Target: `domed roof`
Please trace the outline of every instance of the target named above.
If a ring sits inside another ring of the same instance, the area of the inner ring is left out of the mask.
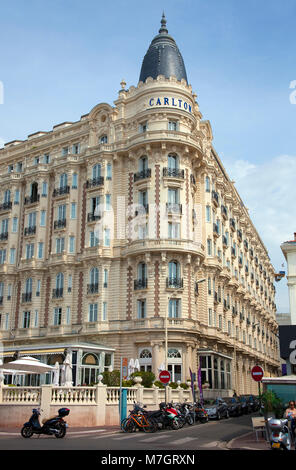
[[[149,77],[156,79],[158,75],[163,75],[167,78],[173,75],[176,76],[177,80],[185,79],[188,83],[186,71],[183,59],[174,39],[168,33],[166,26],[166,20],[163,13],[161,23],[161,27],[158,35],[154,37],[146,54],[143,60],[139,81],[145,82],[145,80]]]

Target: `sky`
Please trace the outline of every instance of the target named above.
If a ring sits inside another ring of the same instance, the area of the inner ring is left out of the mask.
[[[295,130],[296,114],[295,26],[296,0],[247,0],[151,0],[144,2],[133,0],[114,0],[110,2],[98,0],[14,0],[8,3],[1,0],[0,52],[0,145],[15,139],[24,140],[31,133],[51,130],[54,125],[66,121],[76,121],[102,101],[112,105],[118,94],[122,77],[127,83],[127,88],[138,83],[142,60],[152,39],[158,33],[162,11],[166,14],[168,31],[175,39],[184,59],[189,82],[197,94],[197,99],[203,118],[210,121],[214,136],[213,144],[249,211],[250,216],[269,253],[275,269],[287,271],[285,259],[280,248],[282,242],[293,239],[293,234],[296,229],[296,186],[295,182],[296,166]],[[279,313],[287,313],[289,309],[287,282],[285,277],[277,285],[276,301]]]

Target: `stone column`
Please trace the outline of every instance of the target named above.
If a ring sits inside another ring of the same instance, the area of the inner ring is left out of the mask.
[[[158,368],[163,361],[161,355],[161,349],[162,343],[160,342],[151,342],[152,350],[152,370],[155,375],[156,379],[157,381],[158,379]]]

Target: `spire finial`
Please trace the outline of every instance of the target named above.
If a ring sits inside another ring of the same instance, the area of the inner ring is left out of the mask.
[[[166,27],[166,21],[165,14],[163,11],[161,22],[161,27],[159,31],[159,33],[168,33],[168,31]]]

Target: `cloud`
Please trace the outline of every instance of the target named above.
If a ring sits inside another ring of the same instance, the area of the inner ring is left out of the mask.
[[[266,162],[256,165],[248,161],[225,158],[223,162],[231,179],[234,179],[236,187],[245,205],[249,210],[250,217],[269,253],[272,262],[276,270],[284,269],[281,264],[285,262],[285,259],[280,248],[280,244],[287,240],[291,240],[296,229],[296,186],[295,182],[296,166],[296,156],[282,155],[273,158]],[[286,279],[284,279],[276,285],[278,293],[276,298],[278,311],[287,312],[289,307],[288,294],[288,290],[286,286]]]

